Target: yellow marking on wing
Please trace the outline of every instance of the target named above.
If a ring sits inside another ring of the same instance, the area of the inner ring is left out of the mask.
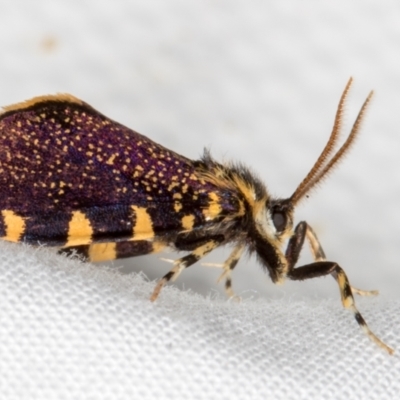
[[[133,240],[144,240],[153,238],[154,236],[153,226],[151,218],[147,211],[145,207],[132,206],[132,210],[134,211],[136,217],[135,220],[135,224],[133,228]]]
[[[101,243],[91,244],[89,247],[88,256],[90,261],[95,262],[105,261],[109,260],[113,260],[117,258],[116,245],[117,244],[112,242],[109,242],[105,243]]]
[[[68,226],[68,238],[65,247],[75,246],[87,244],[91,243],[93,233],[93,229],[91,225],[90,221],[83,212],[79,211],[74,211]]]
[[[209,195],[210,204],[203,210],[203,214],[207,220],[211,220],[218,216],[221,212],[222,208],[220,204],[220,199],[218,195],[214,192],[210,192]]]
[[[183,217],[181,221],[182,223],[182,227],[186,230],[190,230],[192,229],[194,225],[195,217],[192,215],[187,215]]]
[[[170,191],[176,187],[179,187],[180,185],[180,184],[176,182],[172,182],[168,187],[167,190]],[[174,179],[174,178],[175,177],[171,178]]]
[[[3,111],[4,112],[21,110],[22,111],[27,108],[31,106],[49,101],[56,101],[74,103],[79,104],[83,104],[83,102],[77,98],[69,94],[61,93],[60,94],[52,95],[40,96],[18,103],[2,107]]]
[[[3,217],[6,228],[6,234],[2,238],[2,239],[13,242],[19,242],[25,230],[25,221],[23,217],[16,215],[13,211],[9,210],[2,210],[1,213]]]
[[[174,211],[177,213],[183,208],[182,203],[179,202],[175,202],[174,205]]]
[[[112,154],[106,162],[106,164],[111,165],[113,165],[115,159],[117,155],[118,154],[113,154],[113,156]]]

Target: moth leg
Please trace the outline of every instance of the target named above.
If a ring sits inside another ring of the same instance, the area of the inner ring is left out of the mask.
[[[245,248],[244,244],[238,244],[233,250],[227,260],[223,263],[204,263],[201,265],[220,268],[224,269],[222,273],[217,280],[217,284],[218,283],[225,278],[225,292],[229,298],[235,298],[239,300],[241,299],[236,296],[232,289],[232,283],[231,274],[233,270],[236,266]]]
[[[108,261],[122,258],[126,258],[158,252],[162,250],[165,246],[162,242],[156,241],[143,241],[126,241],[114,242],[94,243],[87,245],[74,246],[61,249],[58,253],[65,254],[70,254],[75,253],[82,257],[85,260],[93,262]]]
[[[368,291],[359,289],[352,286],[351,287],[352,293],[361,296],[375,296],[379,294],[379,291],[377,290],[370,290]]]
[[[326,261],[326,257],[321,245],[318,240],[317,236],[311,227],[307,224],[307,229],[306,236],[310,245],[311,250],[313,257],[315,261]],[[380,291],[374,290],[369,291],[358,289],[350,285],[352,293],[362,296],[369,296],[378,295]]]
[[[367,336],[379,346],[388,352],[389,354],[393,354],[394,350],[381,341],[370,329],[359,311],[357,310],[349,281],[343,269],[337,263],[333,262],[327,261],[323,250],[318,240],[316,235],[310,226],[305,222],[300,222],[297,226],[294,233],[289,242],[286,252],[286,256],[289,263],[287,277],[292,280],[303,280],[328,275],[332,275],[338,283],[341,296],[342,303],[344,307],[352,312],[357,322]],[[310,244],[315,261],[314,263],[295,268],[294,266],[298,259],[302,247],[304,242],[306,236]]]
[[[150,298],[151,301],[155,301],[164,285],[170,281],[175,281],[183,270],[189,267],[198,261],[210,252],[220,245],[222,240],[217,240],[220,238],[216,238],[203,243],[195,248],[191,253],[173,262],[174,266],[157,284]]]

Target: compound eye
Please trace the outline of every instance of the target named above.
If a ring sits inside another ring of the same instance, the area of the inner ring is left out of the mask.
[[[273,212],[272,216],[272,220],[275,227],[278,232],[279,232],[283,231],[286,227],[287,222],[287,218],[285,214],[281,212]]]

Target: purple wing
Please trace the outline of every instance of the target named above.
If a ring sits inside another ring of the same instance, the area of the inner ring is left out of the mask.
[[[196,171],[196,166],[194,162],[167,149],[134,131],[106,117],[88,105],[71,96],[61,95],[34,99],[30,101],[6,108],[0,119],[0,210],[10,210],[25,218],[29,228],[27,232],[34,232],[31,240],[25,235],[27,241],[37,241],[41,238],[60,238],[68,234],[67,224],[73,210],[82,210],[86,215],[90,215],[97,232],[104,232],[104,240],[120,232],[123,238],[128,228],[132,205],[144,207],[149,211],[156,232],[172,231],[182,229],[180,220],[187,213],[195,216],[195,223],[200,225],[205,221],[201,211],[210,203],[209,193],[219,191],[212,183],[204,181]],[[226,201],[224,205],[226,213],[238,207]]]

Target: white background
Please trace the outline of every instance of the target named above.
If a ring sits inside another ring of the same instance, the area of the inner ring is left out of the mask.
[[[254,1],[235,0],[190,2],[177,0],[163,1],[4,1],[0,1],[0,104],[7,105],[38,95],[67,92],[79,97],[110,117],[142,133],[167,147],[194,159],[200,156],[204,147],[209,147],[216,158],[242,161],[252,167],[266,183],[272,194],[283,197],[290,196],[315,161],[329,136],[340,95],[349,77],[355,79],[348,106],[345,129],[350,128],[358,110],[371,88],[376,92],[356,145],[337,170],[296,211],[296,221],[307,220],[317,232],[329,259],[339,262],[348,274],[353,285],[365,289],[379,289],[383,300],[398,299],[400,280],[399,240],[400,236],[400,100],[400,9],[396,1]],[[234,290],[245,298],[286,297],[312,299],[333,299],[340,309],[340,301],[335,281],[329,278],[274,287],[254,259],[243,259],[238,265],[233,277]],[[215,283],[220,271],[195,265],[182,275],[176,285],[203,294],[224,290]],[[113,263],[127,271],[143,271],[151,280],[161,276],[171,267],[155,255]],[[214,252],[207,258],[207,262],[221,262],[229,252]],[[306,247],[303,262],[311,261]]]
[[[170,1],[76,1],[60,2],[38,0],[34,2],[24,1],[2,2],[0,27],[1,75],[0,104],[5,105],[48,93],[67,92],[81,98],[102,112],[170,148],[191,158],[198,158],[205,147],[209,147],[216,158],[239,160],[251,166],[260,176],[274,195],[289,197],[316,159],[329,135],[340,94],[350,76],[355,80],[348,107],[346,128],[350,128],[356,112],[372,88],[376,92],[356,147],[329,179],[297,209],[296,220],[306,220],[315,227],[329,259],[339,262],[349,274],[355,286],[378,288],[386,296],[396,296],[400,282],[399,244],[400,214],[398,207],[400,196],[399,156],[400,146],[400,17],[398,3],[389,1],[281,2],[212,1],[198,2]],[[256,290],[261,297],[281,293],[282,288],[274,289],[253,260],[240,262],[234,277],[234,288],[239,292]],[[204,269],[197,265],[182,275],[179,282],[203,294],[216,289],[215,280],[220,271]],[[334,282],[326,280],[288,285],[290,292],[331,296],[336,290]],[[152,258],[128,261],[155,279],[171,266]],[[207,261],[220,262],[225,256],[213,253]]]

